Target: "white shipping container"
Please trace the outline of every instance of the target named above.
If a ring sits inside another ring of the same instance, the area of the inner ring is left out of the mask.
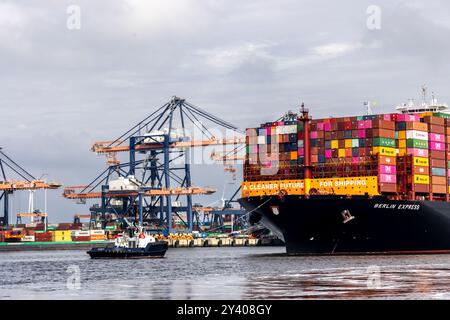
[[[35,236],[32,236],[28,235],[30,236],[25,236],[21,238],[21,241],[24,242],[34,242],[35,240]]]
[[[105,233],[105,231],[103,230],[90,230],[90,235],[104,235]]]
[[[415,130],[411,130],[406,132],[407,139],[414,139],[428,141],[428,133],[426,132],[419,131]]]
[[[90,236],[90,232],[88,231],[76,230],[72,230],[71,232],[71,236],[77,237],[80,236]]]
[[[266,144],[266,137],[264,136],[258,136],[258,144]]]
[[[276,127],[276,134],[288,134],[297,133],[297,126],[295,125],[289,125],[285,126],[280,126]]]

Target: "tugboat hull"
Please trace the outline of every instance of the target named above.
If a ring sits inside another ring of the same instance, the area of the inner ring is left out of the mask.
[[[148,244],[145,248],[129,248],[117,247],[95,248],[92,249],[87,252],[92,259],[133,259],[156,258],[163,258],[168,248],[168,243],[164,241],[158,241],[153,243]]]

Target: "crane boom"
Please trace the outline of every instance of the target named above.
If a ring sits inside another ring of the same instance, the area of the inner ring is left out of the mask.
[[[166,189],[155,189],[143,191],[145,196],[157,196],[180,195],[202,195],[215,193],[217,189],[210,188],[192,187],[186,188],[180,188]],[[87,199],[102,198],[102,192],[76,193],[74,187],[66,187],[64,190],[63,195],[65,198],[72,199]],[[138,196],[138,191],[111,191],[105,193],[105,197],[112,197],[116,198],[134,196]]]
[[[245,138],[233,138],[231,139],[216,139],[202,140],[184,141],[174,142],[170,144],[170,148],[183,148],[196,147],[211,146],[237,144],[245,144]],[[121,152],[130,152],[130,147],[126,145],[122,145],[110,146],[113,141],[102,141],[100,142],[95,142],[91,149],[94,152],[98,154],[112,153]],[[146,144],[142,144],[136,145],[135,150],[139,151],[157,149],[161,149],[163,145],[159,143],[150,143]]]
[[[0,181],[0,191],[5,191],[26,190],[49,189],[57,189],[63,185],[55,182],[51,182],[47,183],[42,180],[24,181],[19,181],[11,180],[9,181]]]

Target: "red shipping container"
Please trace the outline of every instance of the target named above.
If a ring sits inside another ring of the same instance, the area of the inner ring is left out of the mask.
[[[379,186],[379,192],[382,193],[396,193],[397,191],[397,184],[393,183],[380,183]]]
[[[439,159],[430,159],[431,167],[446,168],[446,164],[445,160]]]
[[[425,184],[413,184],[414,190],[417,193],[429,193],[430,189],[429,185]]]
[[[445,127],[443,126],[430,124],[429,127],[429,132],[432,133],[445,134]]]
[[[446,155],[444,151],[431,150],[429,153],[429,157],[435,159],[440,159],[445,160],[445,155]]]

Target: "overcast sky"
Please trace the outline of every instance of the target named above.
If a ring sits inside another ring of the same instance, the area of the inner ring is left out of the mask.
[[[0,144],[4,151],[37,176],[46,173],[67,185],[87,183],[105,168],[104,159],[89,151],[92,141],[114,138],[175,95],[182,97],[218,116],[243,128],[252,127],[280,116],[285,111],[296,108],[302,100],[309,106],[313,117],[355,115],[364,113],[363,100],[377,101],[375,112],[392,112],[395,106],[411,98],[419,98],[421,84],[426,84],[442,102],[450,102],[448,53],[450,48],[450,4],[444,1],[300,1],[288,0],[234,1],[215,0],[189,1],[176,0],[40,1],[0,0]],[[53,221],[68,220],[77,212],[88,213],[87,208],[60,197],[61,190],[49,194],[49,212]],[[223,174],[221,167],[208,167],[194,172],[194,184],[222,187],[229,175]],[[369,29],[367,7],[377,5],[381,11],[380,29]],[[68,29],[67,21],[71,16],[66,9],[71,5],[80,6],[80,29]],[[24,212],[27,194],[22,192],[15,204]]]

